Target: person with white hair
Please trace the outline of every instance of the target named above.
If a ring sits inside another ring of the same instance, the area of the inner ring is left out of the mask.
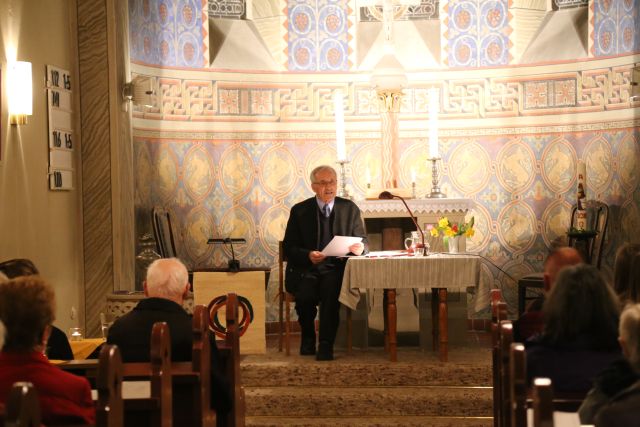
[[[171,357],[173,361],[191,361],[193,336],[192,325],[192,318],[183,307],[183,302],[189,291],[188,272],[184,264],[177,258],[156,259],[148,268],[143,288],[146,298],[141,301],[128,313],[116,320],[108,330],[107,343],[118,345],[123,362],[148,362],[150,358],[150,342],[153,325],[157,322],[166,322],[169,327],[171,342]],[[212,405],[218,414],[227,413],[231,407],[231,398],[229,385],[220,374],[219,369],[220,363],[215,339],[211,335],[212,391]]]
[[[639,425],[640,415],[640,366],[640,304],[631,304],[626,307],[621,316],[619,326],[619,340],[624,357],[614,362],[597,376],[594,382],[594,386],[583,402],[579,410],[580,419],[582,424],[591,424],[613,426],[626,426]]]

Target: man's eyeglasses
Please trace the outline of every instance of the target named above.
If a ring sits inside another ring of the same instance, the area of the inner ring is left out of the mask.
[[[334,186],[338,183],[337,182],[336,180],[333,180],[329,181],[322,181],[314,182],[315,185],[318,185],[323,187]]]

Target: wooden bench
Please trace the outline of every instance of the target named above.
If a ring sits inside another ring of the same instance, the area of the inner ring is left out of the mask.
[[[123,402],[121,394],[122,378],[122,364],[119,352],[116,346],[105,346],[101,351],[98,363],[96,380],[98,396],[96,403],[96,427],[121,427],[123,423]],[[5,426],[20,427],[41,427],[41,413],[37,393],[31,382],[18,382],[13,385],[6,403],[6,412],[3,417]]]
[[[533,408],[534,420],[538,418],[539,425],[553,426],[553,411],[573,413],[577,412],[585,396],[579,393],[553,393],[551,381],[546,378],[535,378],[530,389],[527,385],[526,350],[522,343],[512,343],[510,347],[509,370],[510,374],[509,378],[510,382],[509,388],[510,392],[509,404],[510,410],[511,426],[516,427],[527,425],[527,408]],[[552,424],[545,424],[550,420]]]
[[[507,319],[507,307],[506,303],[502,301],[502,297],[501,290],[497,289],[491,289],[491,299],[492,321],[491,326],[492,348],[492,364],[493,386],[493,409],[494,427],[501,427],[500,408],[500,403],[502,402],[501,383],[501,379],[499,363],[499,353],[500,349],[499,322]]]
[[[232,396],[232,407],[230,412],[227,416],[224,425],[231,427],[244,427],[245,423],[245,393],[241,383],[240,368],[240,332],[238,326],[238,298],[236,294],[231,293],[227,295],[226,312],[226,327],[225,340],[217,342],[218,349],[221,355],[223,365],[223,369],[230,384]]]

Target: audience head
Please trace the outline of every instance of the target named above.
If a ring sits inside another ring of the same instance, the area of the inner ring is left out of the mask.
[[[575,265],[583,262],[581,255],[575,248],[564,246],[562,247],[553,248],[545,260],[544,265],[544,287],[547,292],[551,289],[556,280],[558,274],[564,267]]]
[[[581,342],[595,350],[611,349],[617,347],[617,342],[619,310],[619,303],[614,291],[605,281],[600,273],[595,267],[584,264],[580,264],[564,268],[559,274],[556,281],[546,299],[543,308],[545,327],[544,331],[545,341],[553,345]]]
[[[29,351],[45,345],[50,329],[49,325],[53,322],[55,309],[54,292],[52,287],[40,277],[31,275],[17,278],[0,283],[0,318],[6,329],[6,336],[3,350],[22,351]]]
[[[22,276],[36,275],[40,274],[33,262],[27,259],[12,259],[0,263],[0,272],[5,274],[9,279]]]
[[[640,372],[640,304],[630,304],[624,309],[620,318],[619,333],[619,339],[624,355],[635,370]]]
[[[144,285],[145,295],[148,297],[154,297],[168,299],[181,304],[189,290],[188,273],[187,269],[183,263],[177,258],[165,258],[154,261],[148,268]]]
[[[640,302],[640,244],[636,243],[626,243],[617,250],[616,254],[614,268],[614,279],[613,286],[615,291],[623,302],[637,303]]]

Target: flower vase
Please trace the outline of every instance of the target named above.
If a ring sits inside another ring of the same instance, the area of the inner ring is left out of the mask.
[[[454,236],[448,237],[448,242],[447,240],[448,248],[448,252],[451,253],[459,253],[463,251],[461,242],[462,240],[465,236],[457,235],[459,236]]]

